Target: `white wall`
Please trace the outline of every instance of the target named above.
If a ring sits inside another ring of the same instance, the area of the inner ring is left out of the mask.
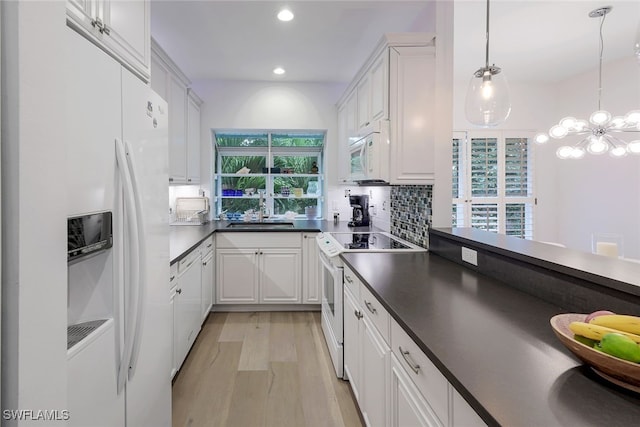
[[[588,155],[580,161],[560,160],[555,155],[555,150],[561,145],[565,145],[565,141],[556,141],[537,148],[540,157],[544,158],[546,169],[554,171],[555,179],[539,189],[540,196],[553,194],[555,201],[555,219],[558,241],[570,247],[586,251],[591,251],[591,233],[618,233],[624,235],[624,257],[640,259],[640,156],[629,156],[619,159],[614,159],[607,155],[597,156]],[[634,109],[640,109],[640,67],[635,58],[630,55],[624,59],[603,65],[602,107],[614,115],[623,115]],[[555,117],[548,127],[567,115],[587,119],[597,108],[597,68],[589,72],[558,83],[555,87]],[[625,140],[640,139],[640,133],[626,135]],[[545,173],[538,167],[538,175]],[[578,140],[566,140],[570,144]]]
[[[201,112],[202,144],[203,169],[203,177],[210,176],[207,172],[211,171],[211,129],[311,129],[327,131],[325,151],[325,174],[329,191],[325,192],[326,199],[324,217],[333,205],[341,212],[340,219],[345,221],[349,218],[344,214],[344,193],[339,197],[341,191],[337,185],[337,114],[335,103],[347,85],[339,84],[235,81],[209,81],[194,81],[193,88],[204,101]],[[210,197],[210,183],[202,182],[201,186]]]
[[[591,252],[591,234],[600,232],[624,234],[625,257],[640,258],[640,166],[640,157],[631,156],[621,159],[612,159],[607,155],[595,157],[591,155],[579,161],[559,160],[555,154],[556,149],[569,140],[534,146],[535,194],[539,202],[536,207],[535,240],[558,242],[575,249]],[[586,119],[597,107],[597,68],[587,73],[556,83],[510,83],[510,92],[512,103],[512,112],[509,118],[499,129],[546,131],[564,117],[569,115]],[[631,55],[625,59],[603,65],[603,90],[602,107],[620,116],[631,110],[640,108],[640,67]],[[454,88],[454,130],[472,129],[464,117],[464,100],[467,82],[458,82]]]

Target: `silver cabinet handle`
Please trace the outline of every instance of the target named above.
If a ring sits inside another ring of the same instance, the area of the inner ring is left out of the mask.
[[[179,294],[181,294],[182,290],[180,289],[176,289],[176,293]]]
[[[371,303],[365,300],[364,301],[367,308],[372,314],[376,314],[377,312],[376,308],[373,307]]]
[[[361,311],[356,310],[355,309],[354,314],[357,319],[362,319],[363,315]]]
[[[189,268],[193,263],[195,260],[193,260],[184,268]]]
[[[351,276],[345,275],[345,280],[349,283],[353,283],[353,280],[349,277]]]
[[[207,263],[205,260],[203,263],[203,266],[206,266],[207,264]]]
[[[209,248],[213,245],[211,243],[207,245],[207,248]]]
[[[410,352],[408,351],[404,351],[401,346],[399,346],[399,350],[405,361],[416,374],[418,374],[420,369],[420,365],[416,364],[410,358]]]
[[[171,276],[170,277],[170,282],[171,282],[175,279],[175,275]]]

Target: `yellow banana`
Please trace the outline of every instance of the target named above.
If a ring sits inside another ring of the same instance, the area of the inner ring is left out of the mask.
[[[628,315],[619,315],[604,315],[593,318],[589,323],[593,325],[597,325],[607,327],[634,334],[640,335],[640,317]]]
[[[573,322],[569,324],[569,329],[575,334],[598,341],[600,341],[605,334],[610,333],[619,333],[628,337],[640,345],[640,335],[638,335],[607,327],[583,322]]]

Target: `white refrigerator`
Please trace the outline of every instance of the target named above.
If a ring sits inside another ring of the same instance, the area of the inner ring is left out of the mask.
[[[68,326],[100,319],[106,322],[68,350],[67,361],[69,426],[107,426],[154,427],[171,425],[171,403],[172,311],[169,298],[168,135],[167,104],[144,83],[97,47],[71,29],[67,29],[66,110],[68,135],[66,140],[68,217],[106,211],[113,212],[113,247],[68,266]]]

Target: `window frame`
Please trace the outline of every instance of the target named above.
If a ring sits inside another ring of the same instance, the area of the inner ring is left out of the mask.
[[[501,234],[507,234],[507,205],[520,204],[525,205],[525,214],[530,216],[525,222],[524,236],[518,236],[527,239],[533,239],[535,235],[535,223],[537,199],[535,195],[535,156],[533,146],[534,131],[497,130],[468,130],[464,131],[453,131],[452,142],[456,139],[460,141],[458,148],[458,182],[453,181],[452,192],[458,187],[457,197],[452,194],[452,227],[473,227],[472,207],[482,205],[497,205],[497,230],[491,230]],[[473,196],[472,192],[471,169],[471,141],[475,138],[489,139],[494,137],[497,141],[497,196]],[[528,194],[524,196],[507,196],[506,191],[506,140],[513,139],[527,139],[527,166]],[[455,161],[452,157],[452,173],[456,166]]]
[[[325,188],[324,167],[324,150],[326,146],[327,130],[296,130],[270,129],[266,130],[226,129],[212,129],[213,158],[212,191],[216,217],[220,216],[224,199],[253,199],[257,197],[239,196],[222,196],[222,184],[223,178],[244,178],[248,174],[224,173],[220,170],[222,165],[222,158],[236,156],[265,157],[265,165],[268,173],[250,173],[251,177],[264,177],[266,194],[265,198],[266,206],[271,218],[283,218],[285,213],[274,214],[275,200],[280,199],[308,200],[315,199],[318,213],[316,219],[322,219]],[[315,196],[306,194],[301,197],[275,195],[275,182],[276,177],[293,178],[317,178],[318,186],[318,191]],[[317,157],[318,173],[272,173],[270,169],[274,167],[275,157],[286,157],[288,156]],[[218,146],[216,136],[225,134],[258,135],[267,135],[268,142],[266,146]],[[273,145],[272,136],[285,134],[292,135],[318,135],[323,137],[322,145],[314,146],[287,146]],[[295,219],[308,219],[304,213],[297,213]],[[232,218],[237,220],[242,218]]]

